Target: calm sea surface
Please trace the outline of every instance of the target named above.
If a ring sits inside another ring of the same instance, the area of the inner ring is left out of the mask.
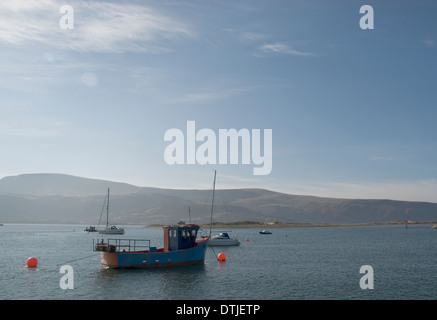
[[[160,299],[196,300],[215,299],[273,300],[330,299],[437,299],[437,230],[433,230],[430,225],[405,227],[400,226],[303,228],[274,228],[271,235],[260,235],[257,229],[233,229],[231,234],[239,238],[241,245],[237,247],[209,247],[204,265],[153,270],[123,270],[107,269],[101,266],[99,253],[92,251],[93,239],[102,235],[84,232],[85,226],[77,225],[38,225],[6,224],[0,227],[1,257],[0,262],[0,299],[94,299]],[[151,245],[163,246],[163,233],[161,228],[149,228],[125,226],[126,234],[113,237],[152,239]],[[366,275],[359,273],[363,264],[373,267],[374,289],[361,289],[359,280]],[[63,289],[59,286],[63,274],[60,269],[64,264],[73,267],[74,289]],[[26,268],[26,262],[29,257],[36,257],[39,263],[36,269]],[[227,262],[218,262],[215,255],[223,251],[227,257]]]

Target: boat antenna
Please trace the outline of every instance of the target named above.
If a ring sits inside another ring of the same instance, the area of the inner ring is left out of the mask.
[[[213,214],[214,198],[215,189],[216,177],[216,170],[214,170],[214,174],[213,189],[212,202],[211,211],[210,228],[209,233],[209,237],[211,237],[211,232],[212,224]]]

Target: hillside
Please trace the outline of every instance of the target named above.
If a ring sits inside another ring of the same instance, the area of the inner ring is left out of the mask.
[[[209,223],[212,192],[208,190],[176,190],[134,186],[124,183],[84,178],[60,174],[26,174],[10,177],[6,177],[0,180],[0,223],[71,223],[96,225],[99,221],[107,188],[111,188],[110,213],[110,222],[114,224],[134,224],[143,225],[176,223],[181,220],[189,221],[190,217],[193,223]],[[214,211],[214,221],[228,222],[237,221],[271,221],[320,224],[322,223],[337,224],[402,221],[409,217],[410,220],[423,221],[437,220],[437,203],[384,200],[341,199],[294,195],[275,192],[262,189],[235,189],[233,190],[217,190]],[[188,206],[191,210],[191,215],[188,214]]]

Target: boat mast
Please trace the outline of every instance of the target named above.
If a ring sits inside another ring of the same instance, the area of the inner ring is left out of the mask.
[[[106,228],[110,227],[109,226],[109,202],[110,188],[108,188],[107,197],[107,217]]]
[[[211,213],[210,228],[209,237],[211,237],[212,220],[213,216],[214,197],[215,191],[216,175],[216,169],[214,172],[213,190],[212,200]]]
[[[190,222],[189,223],[191,224],[191,211],[190,206],[188,206],[189,220]]]

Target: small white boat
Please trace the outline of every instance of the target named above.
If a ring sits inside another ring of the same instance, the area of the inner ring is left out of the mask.
[[[218,235],[217,235],[210,237],[208,245],[211,246],[233,246],[240,245],[240,242],[235,238],[232,239],[227,232],[223,232]]]
[[[95,226],[88,226],[90,227],[86,227],[84,231],[89,232],[96,232],[98,231]]]
[[[109,196],[110,190],[108,187],[107,195],[104,205],[106,204],[107,213],[106,222],[106,226],[104,229],[100,229],[98,230],[99,234],[124,234],[124,229],[122,228],[118,228],[115,226],[113,226],[109,227]]]
[[[263,231],[258,232],[261,234],[272,234],[272,232],[267,230],[263,230]]]
[[[124,234],[124,229],[122,228],[117,228],[116,226],[113,226],[109,227],[104,228],[106,229],[101,229],[98,231],[100,235],[101,234]]]

